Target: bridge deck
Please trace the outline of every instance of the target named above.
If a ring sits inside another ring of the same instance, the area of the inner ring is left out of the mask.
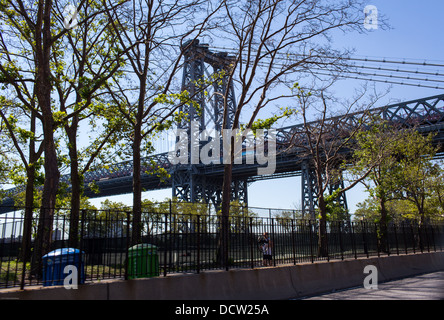
[[[434,133],[434,143],[441,144],[444,140],[444,94],[435,96],[391,105],[370,110],[370,113],[379,115],[386,120],[409,126],[415,126],[419,132],[425,134]],[[102,169],[89,172],[84,176],[85,186],[85,195],[91,198],[114,195],[132,193],[132,176],[133,170],[132,161],[125,161]],[[277,178],[284,176],[299,175],[301,170],[302,154],[297,152],[277,152],[275,174],[262,176],[257,175],[258,164],[249,165],[245,164],[233,166],[233,179],[253,181]],[[163,168],[171,173],[175,170],[190,170],[190,166],[177,167],[172,165],[168,158],[168,153],[161,153],[149,157],[143,160],[146,164],[154,160],[155,166]],[[172,187],[172,181],[161,181],[158,176],[142,173],[142,185],[145,190],[167,189]],[[221,180],[223,175],[223,164],[201,165],[194,165],[197,174]],[[277,130],[277,140],[278,146],[288,145],[290,138],[296,134],[302,128],[302,124],[282,128]],[[93,193],[87,185],[94,181],[100,189],[100,194]],[[11,196],[24,190],[23,185],[6,191]],[[346,115],[351,123],[360,117],[362,112]],[[13,202],[11,198],[3,200],[2,206],[12,206]],[[61,181],[69,183],[69,175],[62,175]],[[144,166],[142,172],[152,171],[154,167]],[[5,212],[6,208],[0,208],[0,213]],[[336,117],[342,118],[343,122],[345,117]],[[334,121],[335,118],[328,119]]]

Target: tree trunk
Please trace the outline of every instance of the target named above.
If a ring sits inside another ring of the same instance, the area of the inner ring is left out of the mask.
[[[418,239],[419,243],[418,244],[421,251],[422,252],[423,252],[425,248],[424,241],[425,240],[423,236],[425,233],[425,227],[426,229],[425,222],[425,214],[423,206],[422,206],[418,204],[417,207],[420,218],[418,232]]]
[[[32,138],[29,145],[29,161],[27,169],[27,180],[25,198],[25,212],[24,216],[23,237],[22,246],[20,255],[19,259],[25,263],[31,260],[31,249],[32,229],[34,202],[34,192],[36,169],[35,165],[39,157],[35,151],[35,142]],[[30,131],[35,133],[36,129],[36,116],[34,112],[31,112]]]
[[[23,235],[22,246],[20,255],[19,259],[24,262],[30,261],[31,255],[31,249],[32,227],[33,213],[34,191],[35,171],[35,167],[32,163],[29,168],[27,172],[27,181],[25,199],[25,209],[23,231]]]
[[[35,92],[42,115],[44,142],[44,161],[45,179],[37,234],[33,256],[31,269],[34,274],[40,275],[42,268],[42,256],[46,254],[50,249],[51,234],[52,230],[54,212],[59,184],[60,174],[58,168],[57,154],[54,139],[54,135],[55,125],[51,105],[51,93],[52,89],[51,78],[50,58],[52,41],[51,28],[51,20],[52,0],[47,0],[38,4],[38,9],[39,17],[37,21],[35,34],[36,50],[36,77]]]
[[[71,191],[71,200],[70,221],[69,238],[68,243],[69,247],[74,248],[78,248],[79,242],[79,228],[80,206],[80,199],[82,192],[83,187],[82,184],[82,180],[79,173],[79,169],[77,149],[76,139],[77,133],[77,117],[74,117],[72,125],[67,131],[69,142],[70,169]]]
[[[379,236],[379,250],[382,252],[387,252],[387,243],[388,245],[387,238],[387,223],[388,217],[386,205],[386,201],[385,196],[384,197],[383,195],[379,197],[380,201],[380,211],[381,217],[379,225],[380,225]]]
[[[51,237],[54,215],[60,175],[58,168],[56,151],[51,128],[50,132],[47,127],[45,130],[45,178],[43,194],[36,240],[35,245],[32,264],[32,270],[34,274],[40,274],[42,267],[42,257],[51,249]]]
[[[131,242],[133,246],[141,242],[141,233],[142,229],[141,222],[141,214],[142,208],[141,204],[142,200],[141,173],[141,142],[140,127],[136,125],[133,144],[133,212],[132,233]]]
[[[321,194],[318,198],[320,215],[319,224],[319,228],[318,249],[318,256],[321,257],[328,257],[328,248],[327,227],[327,215],[326,204],[323,195]]]
[[[142,131],[143,119],[145,104],[147,73],[148,61],[146,61],[144,67],[143,74],[139,77],[140,83],[137,111],[134,127],[133,154],[133,217],[132,230],[131,243],[135,245],[141,242],[141,237],[142,227],[141,223],[142,203],[141,168],[141,155]],[[148,58],[149,55],[147,51],[144,55]],[[149,50],[147,46],[145,50]]]
[[[220,238],[220,242],[218,256],[218,261],[220,265],[225,267],[225,269],[228,269],[229,233],[229,221],[230,205],[231,195],[232,173],[232,160],[231,163],[224,165],[224,173],[222,193],[221,210],[221,221]]]

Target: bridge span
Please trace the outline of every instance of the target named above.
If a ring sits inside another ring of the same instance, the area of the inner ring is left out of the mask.
[[[201,184],[202,189],[208,187],[207,196],[214,196],[221,191],[224,164],[213,164],[205,165],[201,163],[193,166],[180,164],[173,166],[167,152],[145,157],[142,162],[149,165],[143,166],[141,174],[142,180],[142,185],[145,190],[153,190],[173,188],[174,184],[185,184],[180,179],[187,179],[190,175]],[[272,179],[300,175],[306,170],[303,152],[295,148],[286,149],[295,135],[302,134],[303,124],[299,124],[277,129],[276,134],[277,145],[276,166],[275,173],[268,175],[257,175],[258,163],[250,164],[233,164],[234,197],[246,201],[248,184],[259,180]],[[413,125],[423,134],[435,133],[433,142],[441,145],[444,141],[444,94],[372,109],[370,112],[379,115],[384,119],[391,122],[404,124],[409,126]],[[133,168],[132,160],[109,165],[105,168],[88,172],[84,175],[85,195],[92,198],[131,193]],[[146,173],[153,170],[152,163],[157,168],[165,168],[172,178],[161,180],[157,175]],[[98,187],[101,192],[95,193],[88,186],[93,181]],[[8,194],[12,195],[23,190],[23,188],[18,187],[9,190]],[[350,122],[356,121],[362,115],[358,114],[350,114]],[[7,198],[3,203],[4,207],[13,205],[12,198]],[[69,184],[69,175],[62,175],[61,181]],[[182,200],[189,200],[182,194],[174,193],[174,188],[172,196],[181,196]],[[5,212],[6,208],[0,208],[0,212]],[[215,200],[207,198],[203,199],[208,201]]]
[[[208,68],[212,68],[214,74],[219,73],[230,64],[232,57],[227,54],[211,52],[207,46],[196,41],[184,44],[182,48],[184,55],[182,89],[194,94],[200,106],[199,112],[192,106],[185,105],[179,110],[188,115],[187,119],[178,124],[178,129],[185,130],[191,136],[193,120],[198,125],[200,132],[212,127],[218,132],[223,129],[230,128],[237,108],[233,83],[228,81],[216,81],[212,89],[216,93],[228,92],[227,99],[227,115],[226,127],[222,128],[223,123],[222,119],[224,104],[219,95],[214,93],[214,100],[207,103],[200,92],[196,88],[196,83],[208,73]],[[192,202],[203,201],[219,206],[221,199],[224,164],[172,164],[167,153],[160,153],[142,159],[141,179],[144,190],[151,190],[172,188],[172,196],[182,201]],[[271,179],[298,175],[302,176],[302,210],[313,212],[315,203],[312,166],[300,148],[291,146],[294,139],[304,139],[304,124],[297,124],[292,126],[276,129],[276,144],[277,148],[276,167],[273,174],[258,175],[259,163],[248,164],[244,161],[240,164],[233,164],[232,198],[244,203],[248,202],[248,184],[258,180]],[[413,126],[423,134],[435,133],[433,142],[440,145],[444,140],[444,94],[384,106],[366,111],[389,122],[408,127]],[[126,161],[105,166],[107,167],[87,172],[84,176],[84,194],[91,198],[132,193],[132,185],[133,165],[132,161]],[[361,119],[362,113],[358,112],[327,119],[332,122],[341,117],[341,125],[345,123],[347,127],[352,127]],[[0,208],[0,213],[7,212],[13,204],[12,196],[24,190],[23,186],[7,190],[7,197]],[[156,168],[166,169],[171,178],[163,180],[154,174],[149,174]],[[94,182],[101,192],[95,193],[88,185]],[[69,184],[70,180],[69,175],[63,175],[60,181]],[[342,204],[346,206],[345,194],[343,195]],[[336,184],[333,189],[341,186]],[[187,146],[191,151],[191,144]]]

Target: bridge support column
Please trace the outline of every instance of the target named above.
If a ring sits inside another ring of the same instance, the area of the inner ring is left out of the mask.
[[[215,206],[216,210],[220,209],[222,198],[222,191],[223,179],[214,179],[185,168],[184,170],[177,170],[172,173],[172,197],[180,201],[191,202],[200,202],[211,203]],[[248,205],[248,185],[246,180],[233,180],[231,190],[231,201],[237,200],[241,204]]]
[[[329,189],[329,193],[332,194],[337,190],[340,189],[344,189],[344,182],[342,178],[342,173],[341,176],[339,180],[332,184],[330,184]],[[345,192],[342,192],[337,200],[340,206],[343,207],[344,210],[347,214],[348,212],[348,208],[346,196]]]
[[[314,171],[310,166],[307,160],[302,163],[301,178],[302,202],[302,215],[304,219],[308,218],[312,220],[316,220],[315,211],[316,207],[317,209],[317,204],[316,179]]]
[[[206,44],[201,44],[197,39],[183,44],[182,49],[184,57],[184,62],[182,84],[182,90],[187,90],[200,107],[197,111],[195,106],[186,104],[181,107],[180,111],[187,115],[178,125],[179,129],[185,130],[190,138],[188,142],[188,164],[174,167],[172,174],[172,196],[180,201],[213,203],[218,211],[222,200],[222,188],[223,182],[222,178],[214,178],[205,174],[200,163],[193,162],[190,155],[196,150],[200,152],[202,145],[192,145],[192,141],[198,141],[201,133],[205,130],[210,130],[214,129],[219,132],[223,129],[231,129],[236,111],[236,102],[233,81],[228,78],[230,65],[236,58],[225,53],[219,53],[211,52]],[[247,204],[247,181],[233,179],[231,199]],[[205,91],[197,84],[204,79],[206,74],[210,80],[209,71],[207,65],[211,66],[215,77],[213,85],[208,87],[204,90],[213,90],[215,94],[213,101],[207,101]],[[197,128],[192,126],[197,122]]]
[[[172,196],[178,200],[188,202],[196,202],[200,200],[205,200],[205,197],[203,195],[203,189],[205,186],[205,177],[204,177],[193,172],[192,167],[181,170],[176,170],[172,175]]]
[[[308,218],[314,220],[316,219],[316,210],[318,207],[317,192],[318,194],[317,183],[314,169],[310,167],[309,161],[305,161],[302,163],[301,176],[302,204],[302,212],[303,218]],[[344,184],[342,176],[334,182],[330,184],[328,189],[330,196],[335,191],[339,189],[344,189]],[[345,193],[341,193],[337,200],[339,204],[343,207],[345,212],[348,213],[348,209],[346,197]]]

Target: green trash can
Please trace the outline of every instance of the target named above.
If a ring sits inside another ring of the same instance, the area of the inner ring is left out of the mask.
[[[156,245],[149,244],[143,243],[130,247],[128,250],[128,279],[142,278],[159,276],[159,259]]]

